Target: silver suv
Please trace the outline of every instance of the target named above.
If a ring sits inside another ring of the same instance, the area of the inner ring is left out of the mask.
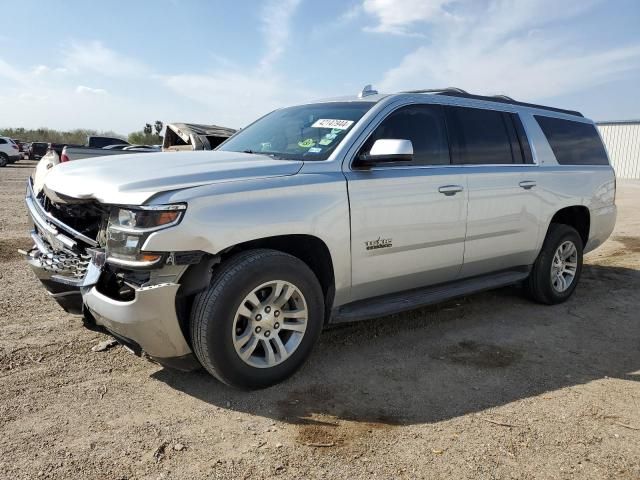
[[[14,140],[8,137],[0,137],[0,167],[4,167],[21,159],[22,157],[19,147],[14,141]]]
[[[244,388],[263,388],[287,378],[306,360],[324,325],[392,314],[484,290],[521,282],[532,299],[548,305],[563,302],[574,292],[581,273],[583,254],[601,245],[613,231],[616,215],[614,174],[594,123],[575,112],[514,101],[510,98],[472,95],[458,89],[425,90],[382,95],[366,87],[360,94],[276,110],[243,129],[213,151],[126,155],[58,165],[50,172],[40,192],[28,185],[26,203],[34,224],[34,246],[26,258],[53,297],[69,312],[83,314],[87,326],[106,330],[138,354],[143,353],[165,365],[186,369],[199,364],[222,382]]]

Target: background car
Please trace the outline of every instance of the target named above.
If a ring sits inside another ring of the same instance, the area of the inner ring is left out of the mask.
[[[11,163],[13,163],[21,159],[21,155],[19,147],[11,138],[7,137],[0,137],[0,167],[3,167]]]
[[[38,160],[43,157],[46,153],[48,149],[48,143],[44,142],[32,142],[29,148],[28,153],[28,158],[32,160]]]

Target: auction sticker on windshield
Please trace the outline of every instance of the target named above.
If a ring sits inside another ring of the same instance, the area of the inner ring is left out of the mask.
[[[341,130],[346,130],[355,122],[351,120],[332,119],[318,119],[315,123],[310,126],[316,128],[327,128]]]

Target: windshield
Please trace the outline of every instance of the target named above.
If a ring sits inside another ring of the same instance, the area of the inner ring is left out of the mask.
[[[265,154],[285,159],[326,160],[348,132],[357,122],[374,104],[373,102],[336,102],[290,107],[272,112],[241,131],[220,146],[219,150],[228,151]]]

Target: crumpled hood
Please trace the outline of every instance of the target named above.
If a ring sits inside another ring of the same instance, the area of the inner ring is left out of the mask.
[[[221,151],[188,151],[186,152],[166,152],[130,154],[91,158],[60,164],[51,169],[45,180],[45,189],[56,193],[63,197],[70,197],[78,199],[94,199],[102,203],[141,205],[153,195],[163,192],[214,183],[290,175],[296,174],[303,165],[303,161],[276,160],[264,155],[260,155]]]

